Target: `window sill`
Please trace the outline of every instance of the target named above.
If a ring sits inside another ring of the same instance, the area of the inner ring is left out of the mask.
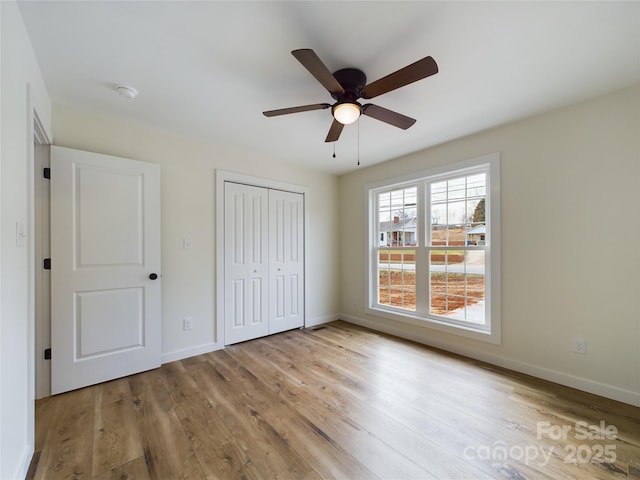
[[[500,329],[495,326],[490,330],[483,326],[474,327],[473,325],[462,325],[445,322],[437,319],[437,317],[430,317],[422,316],[409,312],[405,313],[392,310],[377,306],[370,306],[366,309],[369,314],[391,320],[400,322],[427,329],[429,329],[488,343],[500,345],[501,341]]]

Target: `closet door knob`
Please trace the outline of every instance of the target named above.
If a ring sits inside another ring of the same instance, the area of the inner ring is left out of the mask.
[[[152,280],[156,280],[158,277],[159,276],[155,273],[151,273],[149,276],[150,279]]]

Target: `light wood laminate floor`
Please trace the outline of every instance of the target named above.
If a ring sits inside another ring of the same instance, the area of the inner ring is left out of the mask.
[[[344,323],[334,322],[316,329],[296,330],[228,347],[223,350],[167,364],[163,368],[37,401],[36,408],[36,452],[28,478],[43,479],[313,479],[640,479],[640,409]]]

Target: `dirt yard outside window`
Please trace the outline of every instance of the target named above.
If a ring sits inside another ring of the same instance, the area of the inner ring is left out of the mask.
[[[485,293],[485,279],[483,275],[466,275],[466,284],[464,274],[431,273],[431,314],[446,315],[457,309],[465,307],[465,295],[466,297],[466,306],[474,305],[484,299]],[[379,303],[415,311],[416,299],[415,273],[411,271],[379,270]]]
[[[415,256],[415,249],[402,249],[390,247],[379,249],[379,304],[416,311]],[[485,299],[485,276],[480,274],[446,273],[439,271],[431,273],[430,314],[447,316],[459,309],[477,304]],[[466,252],[462,250],[454,250],[456,246],[464,246],[466,239],[465,228],[449,228],[435,230],[431,232],[433,245],[447,245],[454,247],[447,252],[446,261],[451,266],[462,265],[466,256],[467,265],[484,265],[484,252]],[[445,261],[445,250],[431,250],[431,265],[443,265]],[[403,270],[403,264],[410,268]]]

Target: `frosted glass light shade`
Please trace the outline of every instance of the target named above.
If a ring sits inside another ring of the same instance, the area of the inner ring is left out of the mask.
[[[360,106],[354,103],[343,103],[336,106],[333,110],[333,115],[336,120],[341,123],[345,125],[350,124],[354,122],[359,118],[361,111]]]

